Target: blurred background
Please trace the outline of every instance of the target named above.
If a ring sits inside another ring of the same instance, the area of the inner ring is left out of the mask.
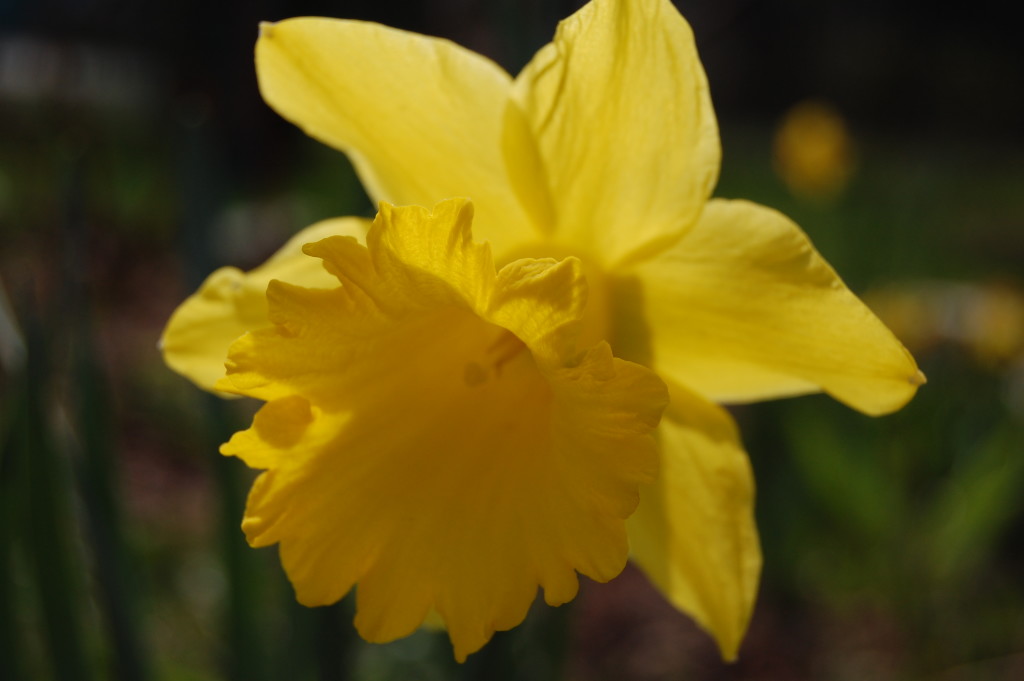
[[[861,293],[913,351],[930,382],[899,414],[873,420],[818,396],[735,409],[755,468],[765,567],[757,610],[737,664],[720,663],[711,640],[675,611],[632,569],[608,585],[588,584],[570,607],[535,609],[528,621],[458,667],[442,634],[423,632],[385,647],[364,644],[352,633],[350,604],[312,610],[297,606],[273,550],[249,550],[238,527],[251,471],[217,454],[217,445],[245,424],[252,407],[207,396],[164,367],[155,345],[170,311],[218,265],[255,266],[296,230],[322,218],[372,211],[345,157],[305,137],[261,103],[251,57],[258,22],[308,14],[365,19],[454,39],[517,72],[580,2],[533,0],[336,1],[0,0],[0,679],[188,680],[352,679],[361,680],[505,679],[591,681],[875,679],[1024,679],[1024,52],[1007,3],[983,0],[948,11],[929,1],[680,0],[677,4],[693,26],[719,113],[724,157],[718,196],[747,198],[778,208],[799,222],[855,292]]]

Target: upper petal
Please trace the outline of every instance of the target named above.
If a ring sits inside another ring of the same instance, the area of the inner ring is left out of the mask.
[[[679,386],[671,386],[671,403],[658,429],[661,459],[658,481],[642,487],[639,509],[628,521],[632,558],[674,606],[691,615],[717,642],[724,658],[734,660],[749,623],[755,601],[762,560],[753,511],[754,487],[752,472],[734,422],[726,411]]]
[[[675,239],[696,218],[716,182],[721,158],[717,130],[706,79],[689,26],[669,0],[594,0],[560,24],[553,42],[541,49],[516,80],[513,94],[533,133],[551,195],[555,197],[556,238],[579,247],[607,264],[658,249]]]
[[[266,295],[267,284],[273,279],[314,287],[335,285],[336,281],[324,269],[320,263],[302,253],[303,244],[333,235],[349,235],[362,239],[370,221],[360,218],[339,218],[320,222],[303,230],[294,236],[264,264],[246,273],[234,267],[220,268],[210,275],[195,293],[186,299],[173,313],[160,339],[160,347],[167,365],[204,389],[214,391],[214,385],[225,373],[224,363],[231,343],[244,333],[268,325]]]
[[[869,414],[887,413],[903,406],[925,380],[910,354],[876,316],[847,288],[798,227],[779,212],[745,201],[710,201],[696,226],[669,250],[635,267],[616,282],[615,348],[620,355],[643,361],[664,375],[718,402],[751,401],[823,390],[848,405]]]
[[[260,90],[268,105],[312,136],[348,154],[373,200],[430,206],[447,197],[468,196],[474,201],[478,211],[477,234],[501,251],[533,236],[533,230],[508,181],[502,150],[502,131],[511,77],[491,61],[450,42],[361,21],[303,18],[263,25],[255,52]]]

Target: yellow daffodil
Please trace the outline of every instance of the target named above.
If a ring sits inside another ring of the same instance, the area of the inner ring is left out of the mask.
[[[167,363],[203,387],[266,399],[253,424],[222,448],[263,472],[251,492],[242,527],[253,546],[279,543],[284,566],[303,604],[329,604],[357,585],[356,625],[367,640],[386,641],[410,633],[433,611],[442,617],[460,659],[522,619],[539,585],[552,605],[573,598],[577,573],[610,580],[630,556],[671,601],[713,635],[726,659],[735,657],[751,615],[760,568],[750,468],[733,420],[719,405],[822,391],[867,414],[883,414],[905,405],[924,379],[908,352],[840,280],[795,224],[771,209],[743,201],[710,199],[721,161],[716,122],[690,28],[668,0],[595,0],[561,23],[554,38],[514,80],[491,61],[448,42],[365,22],[308,18],[263,25],[255,54],[261,91],[270,106],[313,136],[348,154],[372,198],[385,202],[372,226],[354,217],[321,223],[299,234],[265,265],[246,274],[228,267],[215,273],[174,314],[162,339]],[[652,445],[649,436],[665,403],[669,399]]]

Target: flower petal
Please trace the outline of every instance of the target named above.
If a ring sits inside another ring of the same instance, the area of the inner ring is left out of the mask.
[[[617,337],[612,341],[618,355],[642,362],[716,402],[740,402],[822,391],[865,413],[882,414],[901,408],[925,380],[907,350],[861,301],[849,291],[799,228],[779,212],[745,201],[711,200],[697,225],[669,250],[621,274],[616,286]],[[629,318],[640,313],[642,322]]]
[[[221,450],[267,470],[253,487],[242,528],[255,547],[279,542],[283,564],[303,604],[332,603],[358,583],[356,626],[368,641],[388,641],[411,633],[433,608],[444,620],[459,660],[482,646],[496,630],[512,628],[523,619],[540,585],[549,604],[562,604],[576,595],[576,572],[604,581],[621,572],[628,554],[624,520],[638,505],[638,485],[653,479],[657,457],[651,433],[667,400],[663,383],[648,369],[613,358],[605,342],[580,355],[562,340],[559,329],[579,323],[585,291],[578,261],[519,261],[495,273],[488,248],[469,239],[470,208],[455,199],[426,209],[383,206],[363,248],[352,239],[333,237],[305,249],[322,257],[343,286],[327,292],[273,282],[267,291],[275,327],[247,334],[231,347],[228,378],[220,384],[268,401],[249,430],[237,434]]]
[[[467,196],[474,200],[479,214],[477,237],[491,241],[496,249],[510,248],[535,235],[510,186],[502,153],[502,131],[512,78],[491,61],[450,42],[367,22],[301,17],[262,26],[255,54],[260,90],[267,104],[312,136],[348,154],[373,200],[429,206],[446,197]]]
[[[333,235],[351,235],[362,238],[370,221],[359,218],[342,218],[322,221],[303,230],[294,236],[264,264],[246,273],[234,267],[219,268],[207,278],[196,293],[185,300],[172,315],[161,337],[160,347],[169,366],[204,389],[214,391],[214,385],[225,373],[224,364],[230,344],[245,332],[268,325],[266,297],[267,285],[273,278],[307,286],[333,286],[337,283],[323,268],[321,263],[302,254],[303,244]]]
[[[706,79],[690,28],[669,0],[594,0],[560,24],[553,42],[542,49],[516,79],[513,96],[529,121],[556,205],[556,238],[600,258],[605,265],[665,247],[698,216],[717,179],[721,159],[717,128]]]
[[[658,482],[641,487],[641,505],[627,523],[633,558],[671,603],[691,616],[716,639],[724,659],[734,660],[753,611],[761,565],[761,555],[753,513],[754,487],[752,472],[732,418],[723,409],[680,387],[671,386],[671,404],[659,429],[662,460]]]

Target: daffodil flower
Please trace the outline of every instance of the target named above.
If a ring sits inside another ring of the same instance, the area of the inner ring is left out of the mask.
[[[251,491],[242,527],[252,545],[280,544],[281,558],[301,603],[326,605],[357,586],[356,626],[367,640],[387,641],[410,633],[433,611],[445,622],[459,660],[523,618],[539,586],[551,605],[574,597],[577,572],[604,581],[619,573],[628,555],[676,607],[690,615],[715,638],[725,659],[734,658],[751,616],[761,564],[750,467],[732,419],[720,405],[823,391],[866,414],[883,414],[904,406],[924,379],[907,350],[847,288],[799,229],[783,215],[753,203],[710,198],[721,163],[716,121],[690,28],[668,0],[594,0],[559,25],[556,35],[514,80],[493,62],[447,41],[364,22],[308,18],[263,25],[255,54],[261,92],[269,104],[312,136],[346,153],[381,210],[372,226],[354,217],[320,223],[299,234],[266,264],[249,273],[219,269],[175,312],[162,339],[167,363],[202,387],[266,399],[253,424],[221,449],[264,471]]]

